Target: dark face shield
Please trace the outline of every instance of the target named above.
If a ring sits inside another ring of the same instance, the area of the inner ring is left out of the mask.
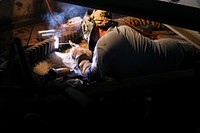
[[[81,23],[81,27],[82,33],[83,38],[85,39],[89,46],[90,48],[91,34],[94,28],[95,24],[94,20],[91,18],[90,17],[91,13],[92,15],[93,10],[88,10],[85,14]]]
[[[92,38],[92,34],[94,30],[95,25],[96,26],[102,29],[106,30],[113,24],[112,17],[111,13],[103,10],[88,10],[85,14],[81,23],[82,33],[83,37],[86,41],[88,43],[89,47],[89,48],[92,52],[96,44],[95,40]]]

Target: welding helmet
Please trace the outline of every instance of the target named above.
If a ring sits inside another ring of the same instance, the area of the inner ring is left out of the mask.
[[[87,10],[81,22],[81,29],[83,37],[89,45],[90,40],[90,36],[92,32],[92,31],[94,28],[95,24],[94,20],[90,17],[93,11],[94,10]]]
[[[95,41],[94,43],[91,37],[91,35],[93,31],[95,26],[102,28],[105,28],[103,29],[110,27],[112,24],[112,16],[110,12],[102,10],[88,10],[85,14],[82,20],[81,25],[81,26],[83,37],[86,41],[88,43],[90,51],[91,49],[92,51],[94,47],[96,43]]]

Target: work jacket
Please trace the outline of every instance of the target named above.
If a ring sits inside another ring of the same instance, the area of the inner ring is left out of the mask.
[[[93,80],[105,78],[105,77],[120,78],[118,79],[129,77],[147,74],[163,72],[175,70],[179,70],[185,59],[186,55],[193,56],[195,51],[200,51],[191,44],[186,41],[179,41],[175,39],[169,38],[164,38],[157,40],[153,40],[144,36],[128,26],[124,25],[116,27],[112,27],[107,30],[106,34],[101,37],[97,42],[93,52],[93,56],[92,61],[86,60],[82,60],[79,64],[80,69],[83,76]]]

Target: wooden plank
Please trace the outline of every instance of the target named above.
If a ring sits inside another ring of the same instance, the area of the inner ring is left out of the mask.
[[[177,34],[184,38],[186,40],[194,45],[198,48],[200,49],[200,33],[197,31],[192,30],[183,28],[170,25],[165,24],[165,26],[172,30],[173,31]]]

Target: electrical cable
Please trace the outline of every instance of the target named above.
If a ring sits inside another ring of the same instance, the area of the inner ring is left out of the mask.
[[[61,26],[62,26],[62,25],[55,17],[53,13],[49,4],[48,0],[45,0],[46,3],[49,11],[54,20]]]

